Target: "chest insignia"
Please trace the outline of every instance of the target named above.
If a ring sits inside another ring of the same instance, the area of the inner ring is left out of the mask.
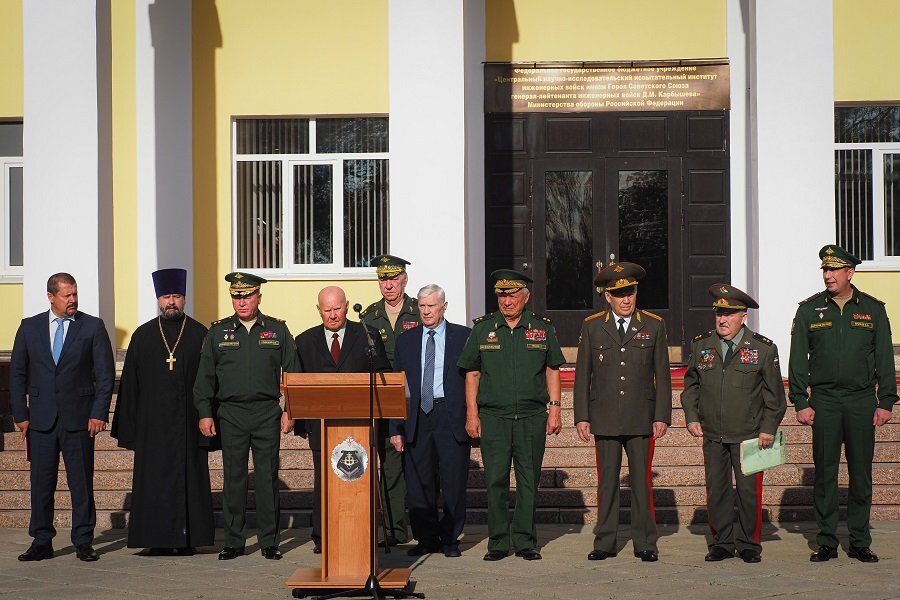
[[[540,329],[526,329],[525,334],[525,340],[530,341],[541,342],[546,341],[546,330]]]
[[[276,332],[272,330],[266,330],[261,332],[260,331],[259,338],[262,339],[276,339],[277,337],[277,332]]]
[[[814,311],[823,311],[828,309],[828,308],[827,304],[826,306],[813,308]]]
[[[855,320],[867,321],[871,321],[873,319],[872,318],[871,314],[866,314],[854,313],[852,318]]]
[[[713,367],[715,360],[715,355],[712,349],[701,349],[700,351],[699,362],[698,367],[702,369],[709,369]]]
[[[408,321],[404,320],[402,323],[402,329],[405,331],[412,329],[418,326],[420,322],[416,321]]]
[[[820,319],[820,320],[824,318],[824,314],[821,312],[820,311],[818,315]]]
[[[598,361],[602,363],[604,359],[604,355],[603,354],[599,354],[598,357]]]
[[[490,331],[487,336],[485,340],[488,343],[496,343],[497,339],[497,335],[495,331]]]
[[[759,358],[757,349],[742,348],[739,351],[739,360],[740,364],[757,365],[759,364]]]
[[[651,336],[649,332],[639,332],[634,335],[633,339],[636,340],[650,340]]]
[[[223,339],[226,340],[234,340],[235,338],[234,331],[236,330],[230,329],[226,329],[224,332]]]
[[[822,321],[824,322],[814,323],[810,324],[810,330],[816,330],[826,328],[831,328],[833,324],[832,321]]]

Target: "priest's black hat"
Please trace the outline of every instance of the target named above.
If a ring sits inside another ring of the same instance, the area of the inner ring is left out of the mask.
[[[152,277],[157,298],[167,295],[175,294],[186,295],[186,286],[187,270],[179,268],[160,269],[152,273]]]

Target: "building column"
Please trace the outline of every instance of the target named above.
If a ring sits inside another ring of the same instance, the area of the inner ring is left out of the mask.
[[[78,281],[80,310],[104,318],[111,335],[114,329],[111,122],[111,85],[110,0],[72,2],[64,0],[29,0],[23,4],[24,72],[24,209],[23,228],[25,269],[23,306],[25,317],[47,309],[46,280],[55,272],[70,272]]]
[[[831,0],[796,0],[789,2],[774,0],[750,0],[748,8],[750,78],[750,149],[749,172],[752,209],[747,224],[750,237],[747,251],[754,260],[748,277],[761,307],[758,312],[758,330],[777,343],[784,358],[788,354],[791,323],[798,301],[823,288],[817,255],[819,248],[835,239],[834,202],[834,79],[833,6]]]
[[[135,0],[136,14],[136,66],[137,250],[137,281],[138,323],[143,322],[158,314],[151,274],[156,269],[180,267],[188,271],[186,312],[193,312],[193,260],[194,256],[192,166],[193,156],[192,112],[192,3],[154,0]]]
[[[485,21],[483,0],[389,0],[389,26],[391,201],[391,254],[417,257],[411,268],[411,296],[424,284],[437,283],[446,290],[449,303],[447,316],[450,321],[464,324],[484,311],[484,159],[483,74]]]

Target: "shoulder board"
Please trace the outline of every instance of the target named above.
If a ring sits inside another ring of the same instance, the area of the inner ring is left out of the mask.
[[[699,334],[694,337],[692,341],[698,341],[705,338],[710,336],[713,332],[713,330],[712,330]]]
[[[231,317],[226,317],[212,322],[210,326],[215,326],[231,319]]]
[[[802,305],[812,301],[817,298],[822,294],[822,291],[818,291],[820,292],[817,292],[805,299],[801,301],[797,304]]]
[[[541,315],[535,314],[534,313],[534,317],[537,319],[542,320],[548,324],[552,324],[552,322],[550,318]]]
[[[589,316],[584,319],[585,322],[587,322],[597,318],[603,317],[606,313],[606,311],[602,311],[600,312]]]
[[[492,317],[494,313],[491,313],[484,315],[475,319],[473,319],[473,324],[477,324],[478,323],[486,320]]]
[[[771,340],[760,334],[756,332],[754,332],[752,337],[757,340],[767,345],[771,345],[773,344],[772,340]]]
[[[872,295],[862,291],[859,291],[859,294],[877,302],[881,304],[885,304],[885,302],[873,296]]]
[[[660,321],[663,319],[659,316],[651,312],[645,310],[641,310],[640,313],[642,313],[645,315]]]
[[[377,303],[372,303],[374,304],[371,304],[362,311],[359,313],[361,317],[365,317],[368,313],[374,309]]]
[[[267,318],[280,323],[284,323],[285,321],[286,320],[282,319],[276,317],[268,316]]]

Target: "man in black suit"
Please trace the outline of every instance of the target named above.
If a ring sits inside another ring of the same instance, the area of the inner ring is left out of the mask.
[[[356,373],[369,371],[369,361],[366,351],[368,344],[366,328],[362,323],[346,320],[349,304],[342,289],[334,285],[321,289],[318,295],[317,308],[323,323],[306,330],[295,338],[301,365],[301,372],[314,373]],[[313,457],[314,473],[314,493],[312,515],[312,539],[314,543],[314,553],[321,553],[321,433],[319,420],[306,420],[295,423],[295,433],[308,438]],[[375,363],[376,370],[383,371],[391,369],[383,344],[377,330],[370,330],[376,348]]]
[[[471,442],[466,430],[465,372],[456,365],[472,329],[447,322],[443,317],[447,307],[444,290],[434,283],[421,288],[417,296],[422,325],[398,336],[395,349],[395,371],[406,371],[409,394],[407,420],[391,420],[391,443],[398,452],[405,452],[405,466],[407,483],[407,498],[413,534],[418,544],[407,553],[414,557],[442,550],[446,557],[461,557],[458,540],[465,524],[466,490]],[[443,517],[438,521],[437,501],[438,485],[443,498]]]
[[[103,320],[78,311],[78,295],[76,280],[68,273],[57,273],[48,279],[47,288],[50,310],[25,319],[20,324],[15,339],[11,359],[10,393],[14,419],[30,450],[31,516],[29,534],[34,540],[29,549],[17,558],[21,561],[37,561],[53,557],[52,540],[56,533],[53,523],[54,497],[57,481],[60,451],[63,456],[72,504],[71,540],[81,561],[97,561],[98,555],[92,546],[96,515],[93,494],[93,470],[94,436],[106,427],[115,374],[111,345]]]

